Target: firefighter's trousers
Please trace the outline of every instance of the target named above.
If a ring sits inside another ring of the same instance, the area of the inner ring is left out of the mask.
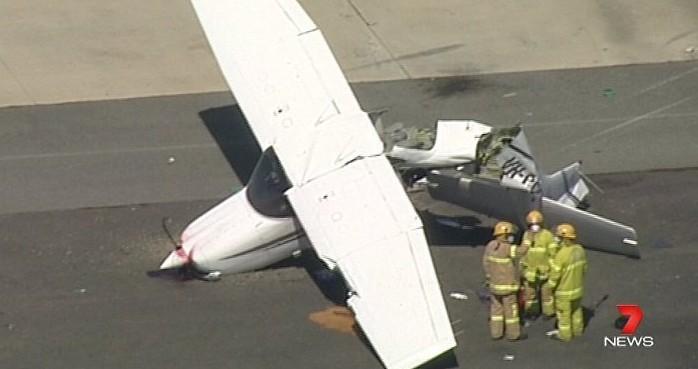
[[[583,332],[584,326],[583,315],[583,311],[581,303],[581,298],[573,300],[563,299],[558,297],[555,302],[558,329],[559,331],[559,338],[564,341],[570,341],[573,336],[580,336]]]
[[[551,316],[555,315],[554,300],[554,295],[551,287],[545,283],[547,280],[536,279],[536,280],[532,282],[527,280],[524,281],[525,311],[527,315],[536,315],[540,314],[539,294],[542,301],[542,313],[547,316]]]
[[[492,338],[497,339],[502,337],[506,332],[506,338],[512,340],[518,339],[520,335],[520,329],[517,296],[516,292],[505,295],[499,295],[491,294],[490,315],[490,329]]]

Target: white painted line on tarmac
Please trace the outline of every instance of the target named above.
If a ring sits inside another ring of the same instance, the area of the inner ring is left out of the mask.
[[[693,96],[689,96],[673,103],[664,106],[652,111],[625,121],[621,123],[608,128],[589,136],[575,142],[570,143],[564,146],[560,147],[560,149],[567,149],[582,143],[590,141],[617,130],[623,128],[667,110],[668,110],[694,98]]]
[[[545,127],[561,125],[593,124],[598,123],[610,123],[630,120],[634,117],[619,117],[617,118],[607,118],[589,119],[569,120],[565,120],[541,122],[525,123],[523,124],[524,128],[541,127]],[[651,120],[673,118],[683,118],[698,117],[698,112],[691,113],[680,113],[658,114],[646,117],[643,119]]]
[[[632,95],[632,97],[635,97],[668,84],[680,79],[688,75],[698,71],[698,67],[696,67],[684,72],[678,74],[656,83],[647,87],[647,88],[643,89]]]
[[[125,149],[107,150],[84,151],[80,152],[56,153],[35,154],[6,156],[0,157],[0,161],[26,160],[31,159],[57,158],[99,155],[118,154],[125,154],[149,152],[157,152],[178,150],[203,149],[217,148],[220,146],[214,143],[208,144],[199,144],[177,145],[167,146],[149,147]]]

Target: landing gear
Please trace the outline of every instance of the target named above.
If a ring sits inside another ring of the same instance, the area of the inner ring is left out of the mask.
[[[205,274],[202,275],[201,278],[202,279],[206,281],[219,281],[221,278],[222,273],[219,271],[215,271],[213,272],[212,272]]]

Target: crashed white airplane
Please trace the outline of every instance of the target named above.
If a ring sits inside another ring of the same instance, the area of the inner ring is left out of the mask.
[[[347,303],[385,368],[414,368],[454,347],[455,341],[420,219],[411,204],[383,151],[384,147],[367,114],[363,112],[319,30],[295,0],[193,0],[194,8],[225,78],[253,131],[263,153],[246,188],[216,206],[189,225],[182,234],[180,247],[167,257],[160,268],[175,268],[185,265],[212,276],[261,268],[288,257],[310,244],[329,268],[340,271],[350,291]]]
[[[193,5],[219,65],[263,152],[246,187],[196,219],[182,232],[181,245],[164,260],[160,269],[187,267],[212,280],[223,274],[261,269],[311,246],[329,268],[341,273],[350,292],[346,301],[386,369],[416,367],[456,346],[420,220],[384,152],[384,146],[367,114],[363,112],[319,30],[295,0],[193,0]],[[541,207],[550,223],[570,219],[579,229],[584,245],[629,254],[623,246],[634,246],[635,230],[577,209],[588,191],[575,164],[551,176],[539,176],[521,129],[497,131],[475,121],[439,121],[434,146],[427,150],[388,144],[391,159],[398,169],[423,168],[432,196],[487,214],[521,223],[527,210]]]

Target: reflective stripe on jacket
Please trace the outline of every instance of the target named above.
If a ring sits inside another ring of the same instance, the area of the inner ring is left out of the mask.
[[[548,278],[549,265],[551,260],[555,256],[558,246],[554,241],[552,233],[546,229],[542,229],[535,233],[526,230],[522,239],[522,246],[528,246],[528,250],[521,260],[522,270],[526,279],[532,282],[539,278],[544,280]]]
[[[551,264],[550,276],[548,282],[549,285],[555,289],[555,297],[559,299],[574,300],[583,297],[584,278],[587,268],[587,263],[584,249],[579,244],[570,244],[572,245],[562,247],[558,252]]]
[[[483,266],[489,285],[490,290],[493,294],[500,295],[504,295],[517,292],[519,288],[519,276],[514,262],[515,258],[520,257],[523,252],[525,252],[526,247],[518,247],[507,242],[496,240],[492,240],[486,245],[483,257]]]

